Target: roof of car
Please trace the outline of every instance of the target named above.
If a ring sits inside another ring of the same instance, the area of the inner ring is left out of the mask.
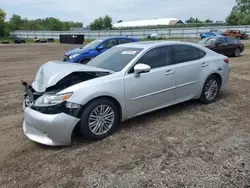
[[[125,38],[130,39],[138,39],[133,37],[119,36],[115,36],[111,37],[107,37],[102,40],[113,39],[127,39]]]
[[[193,43],[188,42],[176,41],[141,41],[139,42],[128,43],[117,45],[119,46],[114,46],[117,47],[123,47],[138,48],[149,48],[154,47],[159,45],[178,44],[186,44],[190,45],[191,44],[195,44]]]

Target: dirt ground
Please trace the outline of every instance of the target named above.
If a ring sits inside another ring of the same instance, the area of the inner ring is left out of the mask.
[[[122,123],[114,134],[104,140],[95,142],[89,142],[77,137],[69,147],[49,147],[34,143],[25,137],[22,131],[23,114],[21,104],[24,91],[20,83],[20,78],[29,82],[33,81],[36,71],[40,65],[50,60],[59,60],[63,58],[63,52],[76,46],[70,45],[48,44],[0,45],[0,99],[1,103],[0,124],[0,187],[23,187],[28,188],[43,187],[87,187],[148,188],[155,187],[159,188],[168,187],[204,187],[208,188],[231,187],[245,188],[250,187],[250,49],[246,50],[240,58],[230,58],[231,75],[228,89],[221,92],[218,101],[209,105],[203,105],[196,101],[187,102],[148,114]]]

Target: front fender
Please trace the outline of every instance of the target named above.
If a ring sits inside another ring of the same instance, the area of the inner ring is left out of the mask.
[[[90,101],[96,98],[105,96],[110,97],[114,99],[120,104],[122,112],[122,120],[126,115],[124,89],[123,79],[118,79],[106,81],[106,82],[101,80],[104,78],[98,78],[89,81],[77,84],[66,89],[62,91],[60,91],[64,93],[73,91],[73,94],[67,101],[83,105],[85,105]]]

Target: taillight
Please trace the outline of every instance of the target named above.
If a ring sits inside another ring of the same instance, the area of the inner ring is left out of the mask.
[[[229,59],[227,58],[223,60],[225,61],[225,63],[229,64]]]

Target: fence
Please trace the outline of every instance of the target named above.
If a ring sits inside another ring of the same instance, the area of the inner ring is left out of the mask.
[[[247,33],[250,33],[250,26],[215,26],[211,27],[201,27],[179,28],[172,28],[150,29],[146,29],[124,30],[120,30],[98,31],[87,31],[83,32],[71,31],[32,31],[18,30],[10,33],[13,35],[23,38],[28,38],[33,39],[31,38],[37,37],[43,39],[51,38],[58,39],[60,34],[83,34],[85,35],[85,39],[90,39],[103,38],[113,36],[121,36],[136,37],[141,39],[144,38],[153,33],[160,34],[167,38],[199,38],[199,33],[203,32],[207,32],[213,29],[224,31],[228,29],[232,29],[241,30]]]

